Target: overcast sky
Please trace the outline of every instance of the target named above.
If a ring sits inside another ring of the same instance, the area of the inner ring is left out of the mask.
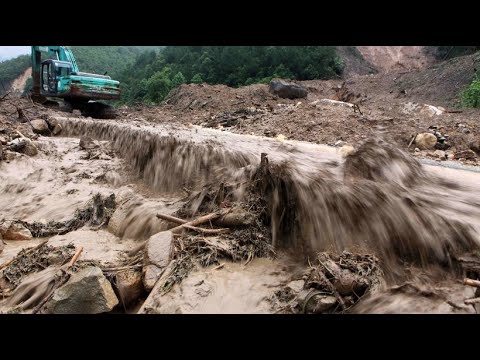
[[[0,61],[7,60],[14,57],[24,54],[29,54],[30,52],[30,46],[0,46]]]

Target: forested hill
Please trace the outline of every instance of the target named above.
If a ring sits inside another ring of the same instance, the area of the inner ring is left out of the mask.
[[[71,48],[81,71],[103,74],[106,72],[114,79],[118,78],[123,71],[127,68],[127,66],[134,62],[137,56],[144,51],[151,51],[155,52],[163,47],[159,46],[152,47],[150,46],[72,46]],[[30,55],[22,55],[12,59],[0,62],[0,81],[6,88],[31,65]],[[4,90],[0,85],[0,93]]]
[[[275,77],[287,78],[300,80],[319,79],[327,79],[337,77],[341,72],[343,67],[342,60],[337,56],[335,47],[327,46],[168,46],[159,53],[147,52],[141,55],[133,65],[127,68],[120,78],[122,84],[123,100],[127,102],[145,101],[157,103],[163,99],[171,89],[183,83],[194,83],[225,84],[234,87],[256,83],[264,83]]]

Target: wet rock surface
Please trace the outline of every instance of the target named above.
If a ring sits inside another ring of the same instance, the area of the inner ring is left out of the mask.
[[[109,281],[105,277],[100,268],[91,266],[74,273],[66,284],[62,287],[55,291],[52,298],[47,305],[48,312],[54,314],[97,314],[111,311],[118,303],[118,300]]]

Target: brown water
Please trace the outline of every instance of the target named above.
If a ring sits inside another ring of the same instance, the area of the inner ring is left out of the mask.
[[[365,144],[357,153],[344,159],[337,148],[307,143],[233,134],[216,130],[176,125],[161,126],[69,118],[58,118],[64,129],[65,138],[41,138],[48,154],[15,160],[15,166],[3,166],[0,175],[1,200],[5,205],[0,211],[0,218],[17,218],[41,221],[66,219],[97,192],[116,194],[119,208],[109,226],[109,233],[86,229],[50,239],[60,245],[67,241],[85,242],[90,259],[112,263],[134,243],[164,228],[165,224],[156,218],[156,212],[173,213],[182,204],[183,188],[200,189],[205,183],[247,182],[260,164],[260,153],[268,153],[269,166],[265,174],[265,195],[271,211],[273,242],[276,247],[296,251],[307,257],[314,251],[346,249],[377,254],[390,284],[394,285],[407,279],[418,281],[404,267],[405,263],[414,264],[420,272],[434,268],[449,269],[458,254],[478,249],[480,241],[480,174],[472,172],[421,165],[398,149],[378,141]],[[160,312],[269,312],[265,298],[281,283],[292,280],[281,261],[259,259],[244,267],[228,262],[222,270],[194,273],[172,291],[168,298],[157,299]],[[77,137],[83,135],[111,142],[122,159],[104,160],[82,160]],[[389,302],[383,298],[372,298],[357,312],[415,312],[411,302],[415,295],[393,294],[398,301]],[[422,312],[448,311],[444,308],[445,298],[428,298]],[[449,272],[451,278],[444,277],[444,286],[455,283],[455,273]],[[382,296],[394,296],[386,289]],[[238,193],[241,198],[244,189],[240,187]]]
[[[365,144],[353,155],[343,159],[335,148],[313,144],[240,135],[199,127],[130,125],[104,121],[95,121],[60,118],[69,135],[86,134],[95,138],[113,141],[114,146],[133,165],[141,178],[158,191],[169,191],[183,187],[199,188],[203,184],[216,181],[248,178],[252,166],[258,166],[261,153],[267,153],[270,163],[269,184],[266,195],[269,199],[272,216],[273,243],[278,247],[294,248],[306,252],[328,250],[359,249],[375,253],[382,261],[389,274],[402,276],[403,270],[399,266],[405,261],[423,265],[449,265],[454,257],[463,252],[478,248],[480,241],[480,183],[472,181],[465,185],[460,182],[464,172],[460,171],[446,178],[438,176],[397,148],[377,140]]]

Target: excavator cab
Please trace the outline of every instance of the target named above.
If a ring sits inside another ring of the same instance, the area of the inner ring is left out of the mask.
[[[57,96],[60,91],[61,93],[64,89],[64,86],[63,86],[72,72],[72,64],[68,62],[51,60],[47,60],[42,62],[41,81],[41,94],[45,96]]]
[[[115,118],[115,112],[113,107],[97,100],[118,100],[120,96],[120,83],[109,76],[89,73],[80,72],[76,61],[69,47],[63,46],[32,46],[32,76],[33,80],[32,99],[43,104],[57,104],[62,110],[69,111],[76,109],[80,110],[84,116],[89,116],[101,118]],[[50,59],[42,61],[41,53],[48,55]]]

